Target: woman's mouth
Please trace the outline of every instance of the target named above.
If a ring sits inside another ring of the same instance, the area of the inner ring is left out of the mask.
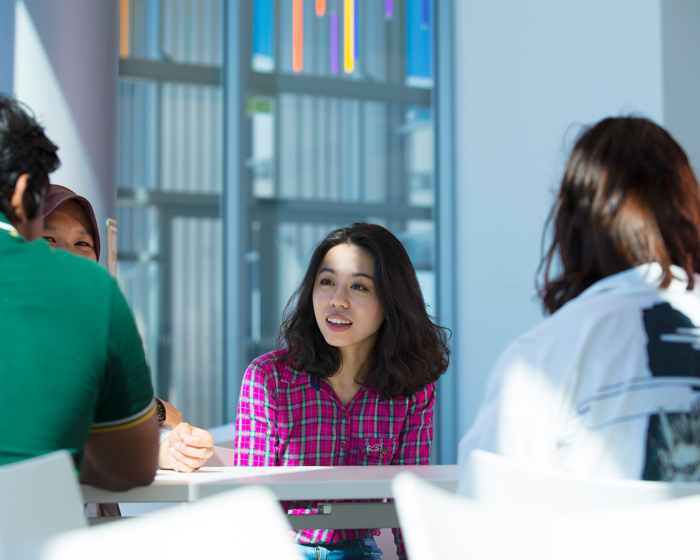
[[[352,322],[348,320],[332,317],[328,317],[326,320],[326,324],[329,329],[333,332],[341,332],[347,330],[352,326]]]

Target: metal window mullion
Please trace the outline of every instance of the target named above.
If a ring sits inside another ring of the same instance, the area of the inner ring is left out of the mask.
[[[434,114],[436,167],[435,172],[435,212],[437,286],[436,300],[439,323],[451,329],[453,345],[458,340],[456,304],[456,268],[457,258],[455,240],[456,227],[454,133],[453,58],[454,54],[452,20],[453,0],[441,0],[434,4],[435,23],[433,28],[437,30],[440,22],[445,22],[440,33],[433,33],[434,48],[435,90],[436,105]],[[450,367],[446,375],[439,381],[436,396],[436,452],[438,463],[451,465],[457,461],[457,447],[460,434],[456,432],[458,404],[459,372],[458,353],[453,353]]]

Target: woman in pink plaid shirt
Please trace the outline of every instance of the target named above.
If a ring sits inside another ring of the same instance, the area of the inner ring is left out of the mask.
[[[257,358],[247,369],[241,389],[236,425],[236,466],[312,466],[428,464],[431,444],[435,382],[446,370],[450,358],[446,330],[434,324],[429,317],[411,260],[400,241],[386,229],[375,224],[358,223],[331,232],[314,250],[306,275],[285,309],[277,350]],[[368,528],[349,530],[298,530],[294,536],[306,559],[335,560],[383,557],[373,538],[379,530]],[[296,512],[314,512],[314,502],[284,504]],[[394,530],[399,558],[406,558],[400,531]]]

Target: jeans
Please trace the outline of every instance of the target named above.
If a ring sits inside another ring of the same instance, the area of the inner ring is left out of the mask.
[[[301,552],[302,557],[306,560],[351,560],[367,558],[382,558],[382,551],[378,547],[373,537],[364,537],[357,539],[330,544],[314,545],[307,545],[297,544],[298,548]]]

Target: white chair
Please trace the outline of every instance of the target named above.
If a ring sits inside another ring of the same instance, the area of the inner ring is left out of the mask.
[[[660,558],[680,558],[694,555],[697,550],[697,520],[700,516],[700,495],[631,507],[566,511],[555,509],[547,510],[480,503],[442,490],[408,473],[401,473],[391,484],[409,557],[413,560],[487,560],[535,559],[542,560],[618,560],[625,558],[656,560]]]
[[[82,498],[72,456],[66,451],[57,451],[39,457],[10,464],[0,467],[0,557],[3,549],[7,550],[24,544],[33,540],[47,538],[69,530],[87,527],[83,511]]]
[[[608,479],[578,476],[554,471],[545,470],[516,462],[508,458],[480,450],[475,450],[471,454],[464,474],[461,478],[457,490],[458,494],[477,501],[492,504],[530,508],[576,510],[591,508],[629,506],[700,494],[700,483],[662,482]]]
[[[152,516],[122,520],[59,536],[22,552],[25,558],[40,558],[44,560],[109,560],[165,558],[169,560],[205,558],[268,558],[278,560],[301,560],[289,536],[290,526],[274,494],[266,488],[251,486],[246,488],[225,493],[190,504],[184,509],[172,509]]]

